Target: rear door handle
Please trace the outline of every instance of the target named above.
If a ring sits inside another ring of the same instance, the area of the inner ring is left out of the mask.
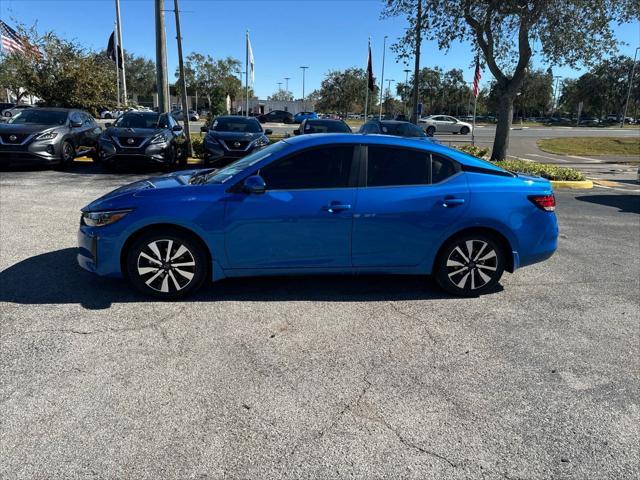
[[[453,207],[461,205],[465,203],[465,201],[463,198],[447,197],[442,202],[442,206],[446,208]]]
[[[330,213],[338,213],[345,210],[350,210],[352,205],[348,204],[342,204],[338,202],[332,202],[328,205],[322,206],[322,210],[326,211]]]

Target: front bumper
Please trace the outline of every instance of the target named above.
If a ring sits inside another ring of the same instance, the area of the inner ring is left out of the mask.
[[[213,142],[206,138],[203,144],[204,150],[204,158],[205,164],[220,168],[224,166],[248,155],[261,147],[250,144],[246,150],[237,150],[225,148],[224,146],[217,142]]]
[[[116,163],[124,160],[135,161],[137,160],[145,163],[158,164],[167,164],[170,160],[170,156],[166,155],[170,147],[170,142],[144,145],[140,147],[135,147],[131,148],[125,147],[121,147],[110,141],[102,139],[99,142],[99,156],[100,160],[106,163]]]
[[[97,229],[81,224],[77,236],[78,247],[77,260],[80,267],[88,271],[101,276],[114,277],[122,277],[120,260],[121,242],[118,236],[102,236],[98,234]]]
[[[52,141],[34,141],[24,145],[0,144],[0,164],[4,165],[17,164],[25,165],[28,164],[56,164],[60,163],[60,146]]]

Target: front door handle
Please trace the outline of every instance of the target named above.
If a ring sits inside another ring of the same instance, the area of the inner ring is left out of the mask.
[[[328,205],[322,206],[322,210],[326,211],[330,213],[338,213],[345,210],[350,210],[352,205],[348,204],[342,204],[338,202],[332,202]]]
[[[461,205],[465,203],[465,201],[463,198],[447,197],[442,202],[442,206],[446,208],[453,207]]]

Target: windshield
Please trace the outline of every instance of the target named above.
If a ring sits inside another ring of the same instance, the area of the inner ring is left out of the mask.
[[[24,109],[11,118],[11,120],[7,123],[16,124],[28,124],[51,125],[62,125],[66,124],[68,112],[64,111],[59,111],[28,109]]]
[[[114,127],[125,128],[153,129],[157,128],[159,118],[159,114],[157,113],[128,112],[118,118],[114,123]]]
[[[283,141],[279,141],[264,148],[256,151],[240,160],[230,164],[223,168],[212,173],[207,179],[207,183],[224,183],[232,177],[271,155],[285,148],[287,144]]]
[[[251,133],[258,133],[262,131],[262,129],[258,121],[254,119],[234,118],[219,118],[213,121],[211,129],[215,131],[226,132]]]
[[[351,133],[351,129],[346,123],[339,121],[330,121],[332,120],[325,121],[320,120],[316,121],[307,121],[304,128],[304,134],[311,133]]]

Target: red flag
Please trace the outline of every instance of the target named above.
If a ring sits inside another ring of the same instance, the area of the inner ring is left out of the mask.
[[[368,60],[367,69],[368,87],[369,91],[373,92],[375,88],[375,80],[373,76],[371,46],[369,41],[368,50]]]
[[[481,74],[479,62],[479,55],[477,55],[476,58],[476,67],[474,76],[473,87],[473,94],[475,98],[477,98],[479,93],[479,82],[481,78]]]

